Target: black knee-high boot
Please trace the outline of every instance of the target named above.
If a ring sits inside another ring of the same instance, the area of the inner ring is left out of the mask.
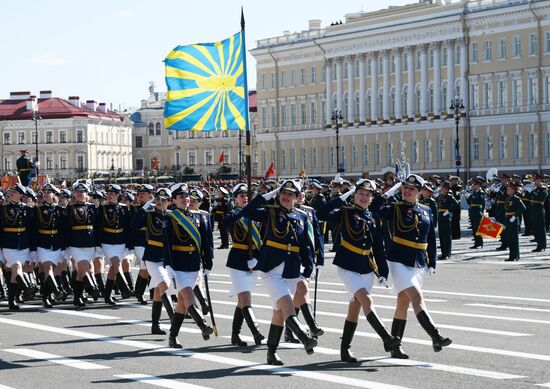
[[[314,319],[312,308],[310,304],[303,304],[300,308],[306,322],[310,330],[311,335],[316,337],[320,336],[324,334],[324,331],[320,328],[316,322],[315,317]]]
[[[277,349],[284,329],[284,327],[271,324],[269,330],[267,344],[268,348],[267,353],[267,363],[271,365],[283,365],[283,361],[280,358],[277,353]]]
[[[177,339],[178,334],[182,324],[185,317],[185,314],[175,312],[174,317],[171,324],[169,336],[169,347],[172,348],[182,348],[182,346]]]
[[[72,283],[70,276],[70,273],[66,270],[65,270],[61,272],[61,274],[62,284],[65,291],[69,294],[73,292]]]
[[[65,289],[61,275],[55,275],[54,278],[59,289],[61,290],[62,294],[62,295],[59,300],[61,301],[65,301],[68,295],[68,291]]]
[[[105,297],[105,285],[103,277],[103,274],[100,272],[94,274],[95,281],[101,296]]]
[[[300,343],[300,342],[293,334],[291,330],[288,326],[285,325],[284,336],[284,341],[288,343]],[[295,308],[295,313],[297,317],[300,311],[300,309],[299,308]]]
[[[162,301],[153,301],[152,308],[152,322],[151,333],[157,335],[166,335],[166,332],[160,328],[159,321],[161,316],[162,306]]]
[[[256,345],[261,345],[262,340],[266,338],[259,330],[259,325],[256,319],[253,311],[251,306],[247,306],[242,308],[242,312],[245,320],[246,320],[247,325],[251,331]]]
[[[304,346],[305,349],[308,355],[314,353],[314,349],[317,345],[317,340],[311,337],[303,330],[297,317],[293,315],[287,318],[285,322],[286,324],[292,331]]]
[[[0,273],[0,300],[5,298],[6,296],[5,284],[3,274]]]
[[[241,340],[239,335],[241,330],[244,319],[243,312],[238,306],[235,309],[233,318],[232,327],[231,344],[236,346],[243,347],[247,346],[247,343]]]
[[[213,332],[213,328],[207,325],[206,322],[202,316],[198,311],[194,305],[192,305],[188,308],[188,312],[201,330],[202,334],[204,340],[208,340]]]
[[[134,292],[136,297],[137,301],[143,305],[147,305],[147,301],[143,298],[148,282],[148,280],[138,275],[137,279],[136,280]]]
[[[75,279],[73,283],[74,286],[73,289],[74,298],[73,303],[75,307],[82,307],[86,306],[86,305],[83,300],[82,296],[83,288],[83,281],[78,281]]]
[[[161,297],[162,303],[169,317],[170,321],[173,321],[174,315],[174,309],[170,298],[165,294],[164,293]]]
[[[123,299],[127,299],[131,297],[131,291],[123,275],[119,272],[116,276],[116,284],[118,287],[120,291],[121,297]]]
[[[96,285],[92,277],[89,273],[86,273],[83,278],[83,282],[84,288],[89,295],[91,295],[95,302],[96,301],[97,301],[100,296],[99,288]]]
[[[203,315],[207,315],[209,313],[210,309],[207,301],[203,294],[201,289],[200,289],[199,285],[197,285],[193,288],[193,292],[199,303],[201,307],[202,313]]]
[[[20,306],[18,305],[16,297],[19,292],[19,286],[16,284],[9,282],[8,285],[8,296],[9,310],[11,311],[20,310]]]
[[[354,356],[349,350],[351,346],[351,343],[358,323],[347,320],[346,319],[341,340],[340,353],[341,357],[341,361],[351,363],[357,362],[357,360]]]
[[[391,335],[402,340],[407,320],[405,320],[394,318],[392,324]],[[403,350],[400,346],[391,351],[391,357],[399,359],[408,359],[409,357]]]
[[[367,316],[367,320],[372,327],[377,333],[383,341],[384,345],[384,349],[388,352],[400,346],[400,339],[394,337],[389,334],[374,311],[371,311]]]
[[[429,335],[432,338],[433,348],[435,352],[441,352],[442,348],[451,344],[452,340],[448,338],[445,338],[440,335],[438,330],[430,317],[424,309],[417,314],[417,318],[419,322],[422,327]]]
[[[116,302],[111,295],[115,282],[114,280],[107,279],[106,282],[105,286],[104,295],[105,303],[109,304],[110,305],[116,305]]]
[[[124,272],[124,277],[127,283],[128,287],[132,294],[133,292],[134,294],[134,285],[132,276],[130,272],[128,271],[129,272]]]
[[[24,273],[23,272],[24,276],[17,275],[16,280],[18,286],[21,291],[23,291],[23,295],[26,302],[27,301],[31,300],[34,296],[34,292],[30,286],[27,280],[28,276],[28,274]]]

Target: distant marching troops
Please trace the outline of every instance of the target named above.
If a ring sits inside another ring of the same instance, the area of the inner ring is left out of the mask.
[[[133,193],[116,184],[107,184],[103,191],[78,180],[69,191],[46,182],[37,193],[19,183],[0,195],[0,298],[7,296],[9,310],[19,310],[21,301],[31,301],[39,291],[44,308],[60,304],[71,295],[74,306],[81,309],[101,299],[110,306],[117,303],[113,293],[124,300],[134,296],[141,305],[152,299],[151,334],[167,335],[160,323],[163,308],[170,319],[168,346],[181,349],[178,335],[185,317],[193,318],[205,341],[217,332],[208,286],[208,276],[214,265],[214,222],[219,230],[222,250],[230,247],[226,263],[231,281],[230,295],[236,299],[231,331],[231,344],[238,347],[248,346],[240,337],[243,324],[247,324],[256,345],[267,343],[267,364],[283,365],[277,352],[283,332],[285,341],[302,343],[306,352],[311,355],[324,332],[315,315],[316,278],[325,264],[324,245],[330,234],[336,269],[347,290],[348,310],[341,337],[340,358],[343,362],[357,362],[350,350],[361,310],[393,358],[409,358],[401,346],[410,305],[421,327],[431,336],[434,351],[439,352],[453,341],[441,335],[429,314],[422,293],[422,282],[426,275],[435,273],[437,261],[452,258],[452,240],[459,238],[460,207],[466,207],[474,241],[470,249],[481,249],[485,243],[479,228],[487,216],[503,227],[499,250],[509,250],[507,261],[520,260],[519,236],[521,223],[536,244],[534,252],[544,252],[550,220],[549,176],[544,175],[475,177],[463,185],[457,176],[423,178],[412,173],[399,181],[391,174],[375,181],[361,177],[354,185],[338,176],[331,182],[332,190],[318,180],[292,179],[254,183],[233,182],[230,186],[191,187],[181,182],[169,188],[142,184]],[[375,281],[387,286],[389,279],[397,296],[396,308],[390,332],[377,316],[371,292]],[[252,295],[260,278],[272,301],[272,318],[266,339],[254,314]],[[22,182],[28,183],[32,164],[23,150],[18,165]],[[130,271],[131,260],[138,270],[135,286]],[[437,256],[436,229],[441,249]],[[303,326],[298,318],[300,312],[307,326]],[[206,315],[211,317],[211,325],[207,324]]]

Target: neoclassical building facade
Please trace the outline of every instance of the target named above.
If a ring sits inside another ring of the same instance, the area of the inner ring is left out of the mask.
[[[455,172],[457,135],[459,143],[460,174],[464,177],[483,174],[492,166],[504,171],[531,172],[550,168],[550,101],[550,1],[482,1],[428,1],[372,12],[347,14],[344,21],[322,28],[320,20],[310,20],[308,30],[260,40],[251,52],[257,62],[258,126],[256,141],[259,170],[266,169],[273,161],[280,176],[294,176],[302,170],[313,176],[334,176],[338,159],[346,175],[357,176],[366,171],[375,176],[393,169],[402,151],[413,171],[426,174]],[[465,104],[457,129],[454,114],[449,108],[456,95]],[[335,110],[341,114],[338,136],[339,159],[336,154],[337,138],[333,118]]]

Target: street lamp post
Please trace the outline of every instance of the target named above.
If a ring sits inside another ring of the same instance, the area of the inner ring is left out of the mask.
[[[339,131],[340,125],[343,119],[341,112],[337,107],[333,112],[332,116],[332,120],[335,124],[336,136],[336,157],[337,173],[340,172],[340,164],[339,143]]]
[[[456,176],[459,176],[459,169],[461,165],[461,157],[459,153],[459,127],[460,117],[464,109],[463,100],[456,96],[451,102],[450,110],[454,113],[455,122],[456,128],[455,153]]]
[[[38,181],[39,173],[39,161],[38,140],[38,121],[40,118],[38,111],[38,107],[36,106],[33,110],[33,119],[35,123],[35,170],[36,178]]]

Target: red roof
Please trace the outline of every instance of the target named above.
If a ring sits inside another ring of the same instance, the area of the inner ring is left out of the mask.
[[[77,107],[71,104],[62,98],[55,98],[38,99],[38,110],[39,114],[42,119],[54,119],[78,117],[98,118],[103,120],[124,121],[126,117],[112,111],[103,112],[98,110],[93,111],[84,107]],[[27,100],[0,100],[0,120],[32,120],[32,110],[27,110]]]

